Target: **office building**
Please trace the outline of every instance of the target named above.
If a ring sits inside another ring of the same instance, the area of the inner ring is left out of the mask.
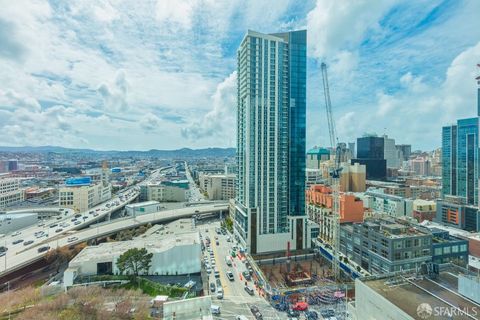
[[[410,217],[412,216],[413,208],[413,200],[406,198],[385,193],[384,189],[376,188],[370,188],[364,193],[357,193],[357,196],[362,199],[365,207],[371,209],[374,213],[385,214],[394,217],[401,217],[405,216]]]
[[[411,153],[411,145],[404,144],[400,144],[395,146],[398,152],[399,157],[401,160],[402,161],[408,161],[410,157]]]
[[[140,200],[143,201],[173,202],[181,202],[186,201],[188,193],[188,185],[186,188],[184,184],[173,184],[164,182],[159,183],[155,184],[142,185],[140,188]]]
[[[342,168],[340,179],[340,191],[347,192],[364,192],[366,189],[366,165],[361,165],[357,163],[353,164],[343,163]]]
[[[309,169],[319,169],[321,165],[321,163],[330,160],[330,150],[323,148],[315,147],[309,150],[308,150],[306,158],[306,167]]]
[[[18,179],[12,178],[0,178],[0,209],[17,204],[25,200],[25,194],[24,190],[20,188],[20,183]]]
[[[383,136],[384,142],[384,159],[386,160],[386,164],[387,168],[399,168],[401,164],[400,161],[397,148],[396,147],[394,138],[390,138],[386,135]]]
[[[236,176],[233,174],[224,174],[220,175],[211,175],[207,176],[207,184],[206,191],[208,195],[208,200],[229,200],[235,198],[235,184]]]
[[[443,200],[438,200],[436,204],[436,212],[435,221],[442,224],[462,229],[467,231],[480,232],[480,216],[478,207],[466,204],[465,202],[465,198],[459,197],[448,196]]]
[[[458,265],[465,267],[468,263],[468,258],[469,252],[468,247],[469,241],[464,239],[450,235],[448,231],[443,230],[436,228],[429,229],[432,234],[432,262],[440,264],[453,262]]]
[[[236,204],[232,213],[235,218],[235,236],[251,254],[286,250],[289,244],[292,250],[308,247],[310,242],[306,233],[305,198],[305,179],[306,91],[306,30],[274,34],[263,34],[249,30],[241,43],[237,53],[238,68],[237,73],[237,145],[238,179],[236,194]]]
[[[356,155],[355,142],[349,142],[348,145],[348,149],[350,153],[350,157],[352,158],[356,158]]]
[[[366,178],[370,180],[385,180],[387,175],[387,163],[384,157],[385,155],[385,150],[384,148],[385,140],[383,137],[371,136],[366,136],[357,139],[357,157],[351,160],[351,164],[359,163],[366,166]]]
[[[431,249],[432,243],[432,234],[422,228],[418,228],[399,219],[383,216],[373,216],[365,219],[364,223],[345,224],[341,226],[340,236],[341,250],[346,256],[364,269],[373,274],[385,273],[403,270],[413,269],[425,262],[431,261],[432,257]]]
[[[458,120],[456,125],[447,126],[442,128],[442,169],[443,187],[442,192],[443,196],[450,195],[465,197],[468,204],[473,205],[478,205],[478,181],[479,177],[478,170],[478,124],[479,120],[476,116],[475,118],[463,119]]]
[[[324,171],[321,169],[316,169],[306,168],[306,178],[305,182],[306,190],[307,190],[313,185],[322,184],[327,182],[328,180],[328,174],[324,174]]]
[[[66,180],[64,186],[59,188],[59,205],[62,207],[70,208],[78,212],[84,212],[101,203],[107,201],[111,198],[111,184],[103,178],[97,183],[92,183],[91,178],[89,177],[78,177],[76,178],[70,178]]]
[[[430,174],[431,163],[429,159],[422,157],[416,157],[416,158],[409,160],[411,170],[413,171],[415,175],[425,176],[429,176]]]

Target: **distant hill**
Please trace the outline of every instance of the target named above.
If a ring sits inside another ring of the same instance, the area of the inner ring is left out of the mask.
[[[106,151],[102,151],[90,149],[83,149],[67,148],[55,146],[43,146],[33,147],[31,146],[15,147],[0,146],[0,152],[21,153],[47,153],[70,154],[89,154],[114,156],[135,157],[141,156],[146,157],[166,158],[205,157],[226,157],[235,156],[236,148],[211,148],[195,149],[185,148],[174,150],[162,150],[154,149],[146,151],[137,151],[133,150],[127,151],[120,151],[114,150]]]

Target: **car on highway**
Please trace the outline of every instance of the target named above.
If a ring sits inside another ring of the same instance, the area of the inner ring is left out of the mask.
[[[210,285],[210,290],[212,293],[216,291],[216,288],[215,283],[211,282]]]
[[[43,246],[37,249],[38,253],[41,253],[49,250],[50,248],[50,246]]]
[[[58,233],[63,231],[63,229],[61,228],[57,229],[56,228],[55,232]]]
[[[234,276],[232,272],[233,271],[228,270],[226,273],[227,278],[231,281],[234,281]]]
[[[316,311],[310,310],[305,312],[305,317],[306,315],[307,320],[317,320],[318,318],[318,313]]]
[[[219,299],[223,299],[223,290],[220,286],[217,290],[216,298]]]
[[[335,315],[335,310],[333,309],[324,309],[320,311],[320,312],[322,316],[322,317],[327,318],[334,317]]]
[[[22,233],[19,231],[17,231],[11,234],[13,235],[10,236],[14,237],[19,235]]]
[[[243,315],[236,315],[235,318],[235,320],[248,320],[248,317],[247,317]]]
[[[251,280],[251,276],[249,272],[247,271],[243,271],[242,274],[245,279],[245,280],[249,281]]]
[[[2,257],[6,255],[6,252],[4,251],[0,251],[0,257]]]
[[[255,305],[250,305],[249,308],[252,313],[257,320],[259,319],[263,319],[263,317],[261,313],[260,312],[259,308]]]
[[[15,245],[20,243],[24,241],[23,239],[18,239],[14,241],[13,240],[12,244]]]
[[[59,225],[57,224],[53,224],[48,227],[52,228],[56,227]]]
[[[77,218],[73,218],[72,220],[71,218],[71,222],[73,222],[77,221]]]
[[[81,221],[76,221],[75,220],[74,225],[78,225],[81,224]]]
[[[220,307],[221,306],[215,305],[212,304],[211,307],[211,311],[212,315],[219,315],[221,314]]]
[[[8,248],[4,246],[0,246],[0,252],[4,252],[8,251]]]
[[[227,256],[225,257],[225,261],[228,267],[229,265],[230,267],[232,266],[232,262],[229,256]]]
[[[214,274],[215,278],[219,278],[220,277],[220,273],[219,273],[218,269],[215,268],[214,270]]]
[[[75,216],[73,217],[78,218],[82,216],[83,215],[79,214],[75,214]]]
[[[78,237],[69,237],[67,240],[67,242],[72,242],[78,240]]]
[[[247,286],[245,286],[244,289],[248,294],[252,296],[254,295],[254,291],[251,287]]]
[[[209,268],[206,268],[206,271],[209,275],[212,271],[211,268],[207,267]]]
[[[26,241],[22,244],[25,246],[35,243],[34,242],[33,240],[29,240],[27,241]]]

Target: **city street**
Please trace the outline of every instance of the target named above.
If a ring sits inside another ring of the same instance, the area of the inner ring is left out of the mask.
[[[190,173],[187,163],[185,163],[186,172],[186,176],[189,182],[189,197],[188,202],[195,202],[205,200],[205,197],[196,184],[193,178]]]
[[[252,280],[246,281],[241,273],[247,270],[245,265],[238,257],[232,258],[230,254],[232,251],[233,242],[226,242],[229,235],[217,234],[214,229],[220,228],[220,222],[212,222],[199,227],[204,241],[207,236],[210,238],[215,260],[215,265],[219,272],[221,282],[224,295],[223,299],[217,299],[215,293],[209,292],[212,296],[212,304],[220,306],[221,314],[214,319],[234,319],[238,315],[243,315],[250,319],[255,319],[249,308],[252,305],[256,305],[260,311],[264,319],[286,319],[286,315],[278,312],[269,305],[256,291]],[[216,283],[213,267],[208,279],[210,283]],[[245,289],[245,282],[247,282],[248,286],[254,290],[254,295],[252,296],[247,293]],[[234,276],[234,281],[230,281],[226,276],[227,271],[231,271]],[[231,267],[227,265],[226,258],[231,259],[232,263]],[[210,256],[207,247],[203,256]],[[218,246],[216,243],[216,237],[218,237]]]

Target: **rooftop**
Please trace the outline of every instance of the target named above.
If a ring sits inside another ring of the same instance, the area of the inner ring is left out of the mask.
[[[75,258],[70,261],[69,266],[71,268],[81,265],[83,262],[94,261],[113,261],[114,258],[122,254],[126,251],[133,248],[145,248],[152,253],[160,253],[171,249],[176,246],[179,246],[195,244],[200,244],[199,232],[187,232],[189,233],[176,234],[174,235],[170,234],[163,236],[151,237],[126,241],[110,242],[102,243],[96,246],[89,246],[83,249]]]
[[[458,272],[451,270],[440,272],[439,276],[435,279],[407,277],[392,277],[373,280],[362,281],[378,294],[382,296],[415,319],[418,317],[417,308],[420,303],[428,303],[433,309],[442,307],[447,308],[451,308],[459,306],[463,310],[470,312],[473,317],[475,312],[480,306],[468,299],[458,293]],[[451,319],[473,319],[463,314],[457,309],[456,316],[455,313]]]

